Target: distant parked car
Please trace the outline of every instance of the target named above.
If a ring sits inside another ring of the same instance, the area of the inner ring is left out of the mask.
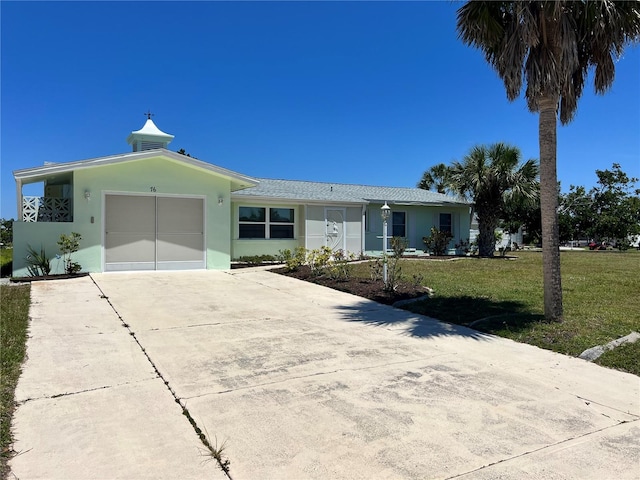
[[[608,246],[608,244],[604,241],[600,243],[594,242],[596,241],[591,241],[588,245],[589,249],[592,250],[606,250]]]

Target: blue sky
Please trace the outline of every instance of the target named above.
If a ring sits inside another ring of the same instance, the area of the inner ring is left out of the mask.
[[[475,145],[505,141],[520,148],[524,158],[538,158],[538,116],[528,112],[524,99],[508,103],[502,82],[484,60],[482,54],[457,40],[454,14],[460,3],[426,2],[1,2],[1,217],[16,217],[14,170],[42,165],[44,161],[67,162],[127,152],[126,136],[143,126],[149,108],[159,129],[176,136],[169,149],[183,149],[202,160],[255,177],[414,187],[424,170],[437,163],[460,159]],[[617,66],[616,81],[607,96],[595,96],[591,83],[586,88],[573,123],[558,129],[558,175],[565,191],[570,184],[594,186],[595,171],[619,162],[626,173],[640,177],[640,47],[628,48]]]

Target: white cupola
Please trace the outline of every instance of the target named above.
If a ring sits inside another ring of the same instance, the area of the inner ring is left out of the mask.
[[[173,140],[174,136],[163,132],[157,128],[157,127],[151,119],[152,114],[149,112],[145,114],[147,116],[147,120],[144,125],[140,130],[134,131],[127,137],[127,143],[131,145],[133,149],[133,152],[136,152],[161,148],[167,148],[167,145]]]

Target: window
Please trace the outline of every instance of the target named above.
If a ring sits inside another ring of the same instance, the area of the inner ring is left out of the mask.
[[[294,210],[287,208],[270,208],[269,238],[294,238]]]
[[[439,230],[445,232],[447,232],[453,234],[452,223],[452,214],[448,213],[440,213],[439,216]]]
[[[244,239],[265,239],[267,238],[290,239],[294,238],[294,209],[286,208],[269,208],[268,217],[267,216],[267,208],[263,207],[247,207],[241,206],[239,209],[239,238]]]
[[[406,237],[406,212],[392,212],[392,237]]]

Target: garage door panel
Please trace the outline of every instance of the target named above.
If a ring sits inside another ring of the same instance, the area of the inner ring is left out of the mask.
[[[190,198],[123,195],[106,195],[105,200],[105,270],[165,270],[200,269],[205,268],[204,226],[204,201],[200,198]]]
[[[157,228],[158,234],[167,233],[203,233],[203,203],[202,199],[196,198],[158,198],[157,209],[158,214],[157,223]]]
[[[151,262],[155,261],[155,234],[115,234],[111,233],[109,236],[109,247],[106,252],[106,262]]]
[[[108,195],[106,198],[106,229],[107,233],[142,233],[155,234],[156,227],[155,212],[155,197],[122,195]]]
[[[157,251],[157,261],[191,261],[204,260],[203,245],[203,239],[201,235],[179,234],[158,234]]]

